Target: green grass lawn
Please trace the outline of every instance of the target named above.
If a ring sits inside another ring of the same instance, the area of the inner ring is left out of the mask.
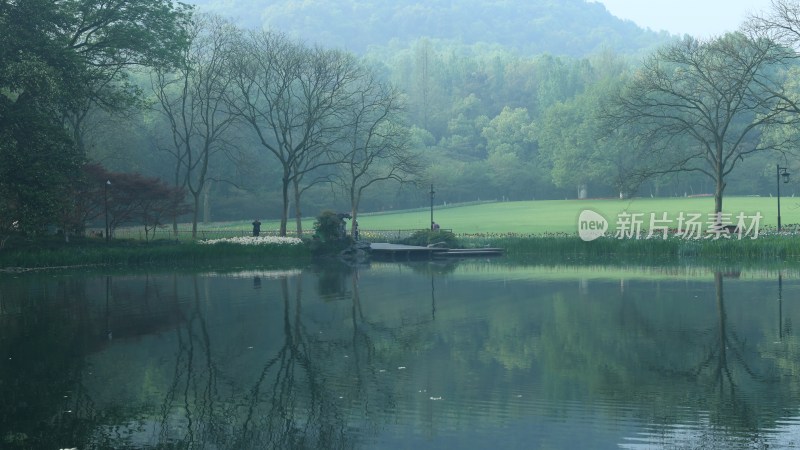
[[[714,204],[713,197],[693,198],[642,198],[623,200],[551,200],[487,203],[462,206],[454,205],[446,207],[434,204],[434,219],[444,229],[450,229],[457,234],[502,233],[534,234],[557,233],[576,233],[579,213],[585,209],[590,209],[601,214],[607,219],[612,231],[620,213],[644,213],[645,224],[649,224],[650,213],[654,213],[659,217],[665,212],[676,228],[678,213],[700,213],[704,222],[713,210]],[[402,230],[427,228],[430,223],[430,209],[424,208],[413,211],[360,215],[358,221],[362,230]],[[762,216],[760,228],[777,225],[777,203],[775,197],[726,197],[723,204],[725,212],[735,216],[741,212],[749,216],[759,212]],[[800,199],[784,197],[781,204],[782,224],[789,229],[800,222]],[[247,233],[251,228],[250,221],[199,224],[199,229],[242,230]],[[273,220],[262,220],[262,230],[277,230],[280,222]],[[304,230],[312,230],[314,218],[304,220]],[[293,218],[288,225],[289,230],[296,229]],[[190,230],[189,224],[182,224],[181,230]]]
[[[447,208],[438,208],[434,204],[434,219],[442,228],[451,229],[456,233],[516,233],[527,234],[558,233],[576,233],[578,217],[582,210],[591,209],[605,216],[612,230],[620,213],[644,213],[647,224],[651,213],[655,213],[659,218],[664,211],[677,227],[678,213],[701,213],[703,220],[707,220],[707,214],[713,212],[714,206],[713,198],[672,198],[617,200],[552,200],[496,203]],[[408,229],[429,227],[430,210],[414,212],[360,216],[358,220],[361,228],[365,230],[378,229]],[[734,217],[741,212],[750,215],[761,212],[761,226],[775,226],[777,222],[777,207],[775,198],[763,197],[732,197],[723,199],[724,212],[729,213]],[[782,198],[781,212],[783,226],[800,223],[800,200],[792,198]]]
[[[660,263],[688,258],[699,258],[718,263],[726,260],[783,262],[800,258],[800,241],[794,238],[768,233],[758,239],[600,239],[587,243],[578,238],[578,216],[587,208],[607,218],[612,230],[620,213],[643,213],[643,229],[648,227],[651,212],[659,217],[665,212],[673,224],[669,228],[676,228],[679,213],[701,213],[703,232],[708,229],[706,222],[713,209],[713,198],[671,198],[666,199],[602,200],[562,200],[488,203],[464,205],[434,206],[434,218],[444,229],[451,229],[466,247],[500,247],[506,249],[507,255],[535,256],[550,261],[564,257],[597,258],[636,258],[637,264],[647,260]],[[239,246],[169,245],[173,239],[168,228],[162,231],[164,237],[153,245],[136,242],[138,229],[132,228],[127,236],[120,236],[111,246],[95,238],[85,238],[77,247],[53,240],[11,242],[17,247],[14,252],[4,251],[0,267],[34,267],[88,264],[138,264],[216,261],[225,256],[232,258],[308,257],[310,250],[307,246],[278,249],[243,248]],[[412,211],[364,215],[359,217],[360,227],[363,231],[428,229],[431,211],[426,207]],[[740,213],[750,216],[760,213],[763,217],[759,225],[759,232],[777,223],[777,210],[775,198],[731,197],[724,201],[725,211],[733,217]],[[207,224],[198,227],[205,232],[197,237],[208,239],[216,230],[250,234],[250,220]],[[782,221],[787,231],[795,230],[800,220],[800,201],[787,197],[782,203]],[[262,231],[276,230],[279,222],[263,220]],[[568,234],[570,238],[554,239],[548,237],[549,233]],[[313,218],[304,222],[304,229],[313,230]],[[181,240],[189,241],[189,233],[182,233]],[[181,229],[185,232],[190,229],[190,224],[182,224]],[[295,229],[293,220],[289,225],[290,230]],[[232,233],[219,233],[228,236]]]

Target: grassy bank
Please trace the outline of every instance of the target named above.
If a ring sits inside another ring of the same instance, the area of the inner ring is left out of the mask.
[[[256,264],[260,262],[278,259],[307,258],[311,255],[307,245],[242,245],[223,243],[211,245],[189,242],[162,241],[148,242],[132,240],[115,240],[108,244],[103,241],[95,239],[78,239],[68,243],[46,239],[20,243],[0,251],[0,268],[36,268],[105,265],[126,265],[130,266],[151,265],[167,266],[215,264],[229,262],[244,262]]]
[[[461,237],[459,241],[461,247],[497,247],[505,249],[508,257],[515,259],[561,262],[587,260],[610,263],[621,259],[644,264],[686,262],[719,263],[800,263],[800,239],[789,236],[762,236],[757,239],[686,240],[677,238],[644,240],[603,238],[590,242],[585,242],[575,236],[498,236]],[[95,239],[69,243],[47,242],[39,246],[34,244],[0,251],[0,268],[36,268],[90,265],[121,266],[177,266],[223,264],[260,264],[288,259],[307,260],[312,256],[308,244],[288,245],[242,245],[223,243],[211,245],[170,241],[145,243],[137,241],[115,241],[108,245]]]
[[[618,258],[646,263],[656,261],[679,262],[683,259],[700,259],[706,262],[765,262],[800,261],[800,236],[790,233],[779,235],[770,226],[775,223],[772,198],[734,197],[725,199],[725,209],[731,213],[762,214],[761,233],[757,239],[706,239],[688,240],[671,237],[667,240],[657,239],[626,239],[602,238],[592,242],[584,242],[577,237],[577,219],[582,209],[592,209],[608,219],[610,232],[614,227],[614,219],[620,212],[635,213],[665,213],[673,220],[682,212],[707,214],[713,207],[713,198],[693,198],[616,200],[579,200],[511,202],[457,206],[435,212],[437,222],[454,232],[462,247],[501,247],[509,257],[548,259],[564,262],[579,259],[610,260]],[[0,251],[0,268],[15,267],[43,267],[89,265],[188,265],[240,260],[248,263],[289,258],[309,258],[312,252],[308,245],[284,246],[259,246],[224,244],[209,246],[182,239],[177,243],[174,238],[147,242],[139,239],[113,239],[110,245],[97,238],[76,239],[69,243],[55,237],[10,241]],[[418,211],[365,216],[359,220],[364,237],[369,236],[369,230],[408,230],[428,227],[429,211]],[[783,219],[785,229],[795,231],[800,218],[794,199],[787,199]],[[218,224],[220,230],[241,230],[236,233],[219,233],[219,236],[248,235],[249,223]],[[213,230],[205,229],[204,237],[213,237]]]
[[[800,237],[776,235],[774,236],[762,236],[757,239],[686,240],[677,238],[648,240],[603,238],[590,242],[585,242],[576,236],[482,237],[462,238],[461,241],[468,246],[479,247],[487,246],[505,248],[507,255],[514,257],[532,256],[559,259],[579,257],[612,259],[616,257],[635,258],[646,260],[681,260],[700,259],[706,261],[800,261]]]

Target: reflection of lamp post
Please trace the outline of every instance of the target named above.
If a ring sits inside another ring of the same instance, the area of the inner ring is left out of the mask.
[[[430,226],[432,231],[434,229],[433,208],[433,204],[435,192],[433,188],[433,184],[431,184],[431,189],[429,193],[430,195],[430,210],[431,222]]]
[[[787,168],[777,165],[776,168],[777,194],[777,229],[779,233],[781,230],[781,223],[780,200],[780,191],[781,177],[783,177],[783,184],[788,183],[790,174]]]
[[[782,342],[782,275],[783,274],[779,273],[778,278],[778,321],[779,335],[778,337],[779,339],[778,343]]]
[[[109,301],[111,286],[111,278],[108,274],[106,277],[106,320],[107,336],[108,340],[112,340],[113,336],[110,325],[110,316]]]
[[[105,226],[105,237],[107,244],[109,241],[109,231],[108,208],[108,188],[111,184],[110,180],[107,180],[104,186],[104,204]]]
[[[431,272],[431,290],[432,310],[432,320],[435,320],[435,315],[436,309],[435,304],[435,300],[434,289],[435,291],[434,282],[434,275],[432,270]]]

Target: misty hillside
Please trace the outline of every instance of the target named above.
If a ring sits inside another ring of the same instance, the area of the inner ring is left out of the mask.
[[[612,49],[620,53],[635,53],[662,43],[671,37],[666,33],[643,30],[630,21],[624,21],[611,15],[602,4],[580,0],[460,0],[397,0],[390,2],[383,0],[277,0],[266,3],[262,0],[187,0],[201,11],[213,12],[233,18],[241,26],[252,28],[262,27],[285,32],[308,43],[320,43],[326,46],[343,48],[362,53],[371,45],[384,46],[394,42],[402,45],[422,37],[459,41],[465,44],[485,43],[499,44],[526,54],[546,53],[579,57],[605,49]]]

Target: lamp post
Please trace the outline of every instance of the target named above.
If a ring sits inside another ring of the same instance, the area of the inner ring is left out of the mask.
[[[431,221],[430,225],[432,231],[434,227],[433,210],[433,204],[435,192],[433,188],[433,184],[431,184],[431,189],[429,193],[430,195],[430,217]]]
[[[109,233],[108,207],[108,188],[111,184],[110,180],[107,180],[104,186],[104,204],[105,226],[105,238],[107,244],[110,240]]]
[[[787,167],[781,167],[780,165],[776,165],[776,173],[777,195],[777,229],[779,233],[781,230],[781,221],[780,198],[780,191],[781,177],[783,177],[783,183],[785,184],[789,182],[789,178],[790,174]]]

